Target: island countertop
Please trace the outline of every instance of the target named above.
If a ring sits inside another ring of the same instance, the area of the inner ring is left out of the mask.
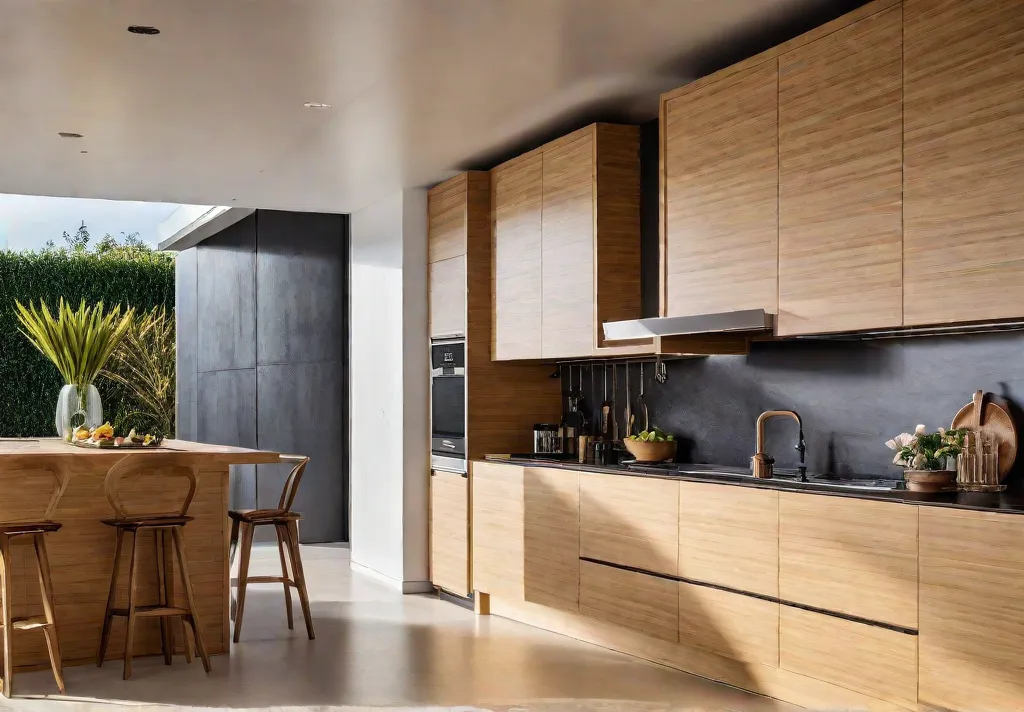
[[[38,520],[54,488],[53,469],[67,475],[67,485],[51,517],[63,527],[46,537],[56,605],[56,622],[64,665],[94,664],[113,567],[115,531],[101,522],[114,516],[104,491],[104,479],[108,469],[125,457],[174,456],[198,471],[197,489],[188,514],[194,518],[184,528],[185,547],[203,638],[210,654],[228,653],[230,588],[228,550],[229,466],[239,464],[271,465],[280,461],[276,452],[171,440],[152,448],[84,448],[53,438],[0,440],[0,521]],[[182,478],[160,477],[158,470],[149,476],[123,478],[119,491],[126,506],[134,505],[137,511],[151,513],[179,508],[187,482]],[[30,547],[12,546],[13,602],[15,617],[37,615],[43,610]],[[142,533],[139,580],[140,604],[156,602],[157,584],[155,541],[151,532]],[[43,635],[18,635],[14,643],[14,663],[19,670],[49,667]],[[137,625],[135,655],[160,653],[159,623],[155,620]],[[106,659],[122,659],[124,647],[124,620],[118,616],[114,622]],[[127,589],[127,565],[121,564],[116,605],[123,605]],[[182,629],[173,622],[176,652],[183,652]],[[175,573],[174,598],[181,602],[182,589]],[[174,664],[185,664],[177,657]]]

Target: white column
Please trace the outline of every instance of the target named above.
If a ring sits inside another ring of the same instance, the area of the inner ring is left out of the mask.
[[[352,566],[384,579],[408,593],[429,590],[428,560],[429,394],[426,191],[404,190],[351,214],[350,345],[350,416],[351,556]]]

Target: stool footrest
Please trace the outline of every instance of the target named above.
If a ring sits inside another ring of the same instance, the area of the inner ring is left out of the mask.
[[[159,605],[136,606],[135,613],[136,617],[156,617],[179,616],[191,616],[190,610],[184,608]],[[128,616],[129,612],[128,608],[112,608],[109,615],[116,616]]]
[[[12,628],[16,630],[27,630],[51,627],[53,625],[48,623],[44,615],[35,616],[12,619]],[[4,626],[0,623],[0,629]]]
[[[246,583],[282,583],[296,588],[297,584],[289,578],[281,576],[251,576],[246,578]]]

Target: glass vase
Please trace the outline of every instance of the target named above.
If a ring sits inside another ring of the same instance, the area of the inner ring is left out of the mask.
[[[81,387],[69,384],[62,387],[59,395],[55,418],[55,425],[58,436],[66,441],[70,441],[74,430],[82,426],[92,429],[103,424],[103,416],[101,400],[97,389],[92,383]]]

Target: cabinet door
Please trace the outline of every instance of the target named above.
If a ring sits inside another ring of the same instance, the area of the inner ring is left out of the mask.
[[[671,575],[676,575],[679,543],[678,482],[617,475],[581,473],[580,479],[580,556]]]
[[[467,303],[466,256],[457,256],[440,261],[430,263],[428,271],[429,283],[430,336],[434,338],[446,336],[466,335],[466,309]]]
[[[833,496],[783,492],[779,494],[780,530],[779,597],[784,600],[912,629],[918,626],[918,515],[916,506]]]
[[[902,232],[902,38],[901,8],[897,6],[866,18],[779,57],[779,301],[778,334],[787,335],[901,326],[902,322],[903,237]]]
[[[679,612],[677,583],[672,580],[602,565],[586,561],[580,561],[580,613],[586,616],[633,629],[653,637],[674,642],[678,641]]]
[[[665,236],[664,240],[665,302],[667,317],[760,308],[776,314],[778,306],[778,154],[777,147],[778,79],[777,62],[773,60],[735,73],[666,102],[663,152],[664,166]]]
[[[492,359],[497,360],[526,359],[540,358],[542,354],[541,333],[542,311],[541,235],[542,179],[543,157],[540,151],[534,151],[501,165],[492,171],[492,182],[494,218],[493,253],[494,267],[493,304],[494,314]]]
[[[917,637],[910,634],[782,605],[780,623],[780,668],[824,681],[911,709],[917,709]],[[965,677],[958,682],[971,688],[972,682]]]
[[[496,597],[519,601],[523,600],[524,519],[523,485],[524,467],[507,464],[473,462],[471,467],[472,475],[472,541],[473,589]]]
[[[594,226],[594,140],[592,127],[574,133],[543,147],[542,263],[543,280],[542,352],[544,358],[565,358],[591,355],[595,349]]]
[[[933,507],[920,507],[920,697],[922,704],[961,711],[1020,712],[1024,698],[1024,516],[977,512]]]
[[[679,643],[701,648],[722,656],[741,661],[777,667],[779,662],[779,603],[704,586],[679,583]]]
[[[465,255],[467,251],[467,174],[463,173],[436,186],[428,192],[428,262],[433,263],[459,256]]]
[[[574,611],[578,610],[579,578],[579,503],[578,472],[571,470],[548,468],[524,468],[524,599],[550,607]]]
[[[1024,3],[1002,0],[905,0],[904,11],[904,323],[910,325],[1019,317],[1024,314],[1024,140]]]
[[[469,576],[469,492],[468,479],[457,473],[434,471],[431,478],[430,553],[431,583],[459,596],[466,596],[470,593]]]
[[[716,584],[778,598],[779,536],[779,495],[777,491],[690,482],[679,482],[679,577]]]

